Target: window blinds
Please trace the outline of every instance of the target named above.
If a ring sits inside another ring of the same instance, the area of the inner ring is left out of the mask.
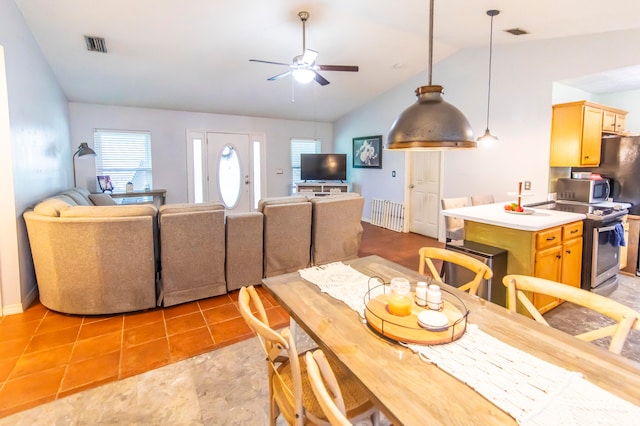
[[[106,175],[110,176],[115,192],[125,192],[127,182],[133,183],[135,190],[141,190],[152,187],[151,136],[149,132],[103,130],[95,129],[94,134],[94,145],[96,153],[96,169],[97,175]]]

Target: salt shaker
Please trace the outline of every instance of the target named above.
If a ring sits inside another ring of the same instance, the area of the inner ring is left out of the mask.
[[[416,304],[420,306],[426,306],[427,304],[427,283],[425,282],[418,282],[416,286],[415,295]]]
[[[429,309],[438,310],[442,307],[442,297],[439,285],[432,284],[428,286],[426,299],[427,301],[427,305]]]

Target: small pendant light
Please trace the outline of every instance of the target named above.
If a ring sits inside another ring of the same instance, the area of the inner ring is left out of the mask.
[[[401,113],[392,125],[387,138],[386,148],[390,150],[416,150],[424,151],[429,150],[436,151],[458,149],[477,148],[477,143],[474,139],[472,129],[466,117],[455,107],[442,99],[443,86],[432,85],[433,35],[434,0],[430,0],[429,29],[429,55],[428,86],[423,86],[416,89],[417,101]]]
[[[491,134],[489,127],[490,104],[491,86],[491,80],[492,58],[492,48],[493,20],[494,16],[496,16],[501,12],[498,10],[487,10],[487,15],[491,17],[490,37],[489,52],[488,92],[487,101],[487,108],[486,129],[485,134],[478,138],[478,142],[493,141],[498,141],[497,137]]]

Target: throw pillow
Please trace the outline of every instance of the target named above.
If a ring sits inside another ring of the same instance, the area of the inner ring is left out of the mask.
[[[113,198],[108,194],[91,194],[90,193],[89,198],[94,205],[97,206],[102,206],[117,205],[117,204]]]

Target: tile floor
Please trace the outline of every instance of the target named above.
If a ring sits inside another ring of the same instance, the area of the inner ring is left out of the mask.
[[[132,376],[232,344],[253,336],[240,314],[237,305],[237,291],[229,294],[175,306],[122,315],[92,316],[66,315],[50,311],[38,302],[21,314],[0,317],[0,418],[83,390]],[[260,292],[271,323],[275,328],[288,325],[289,317],[270,295],[260,288]]]

